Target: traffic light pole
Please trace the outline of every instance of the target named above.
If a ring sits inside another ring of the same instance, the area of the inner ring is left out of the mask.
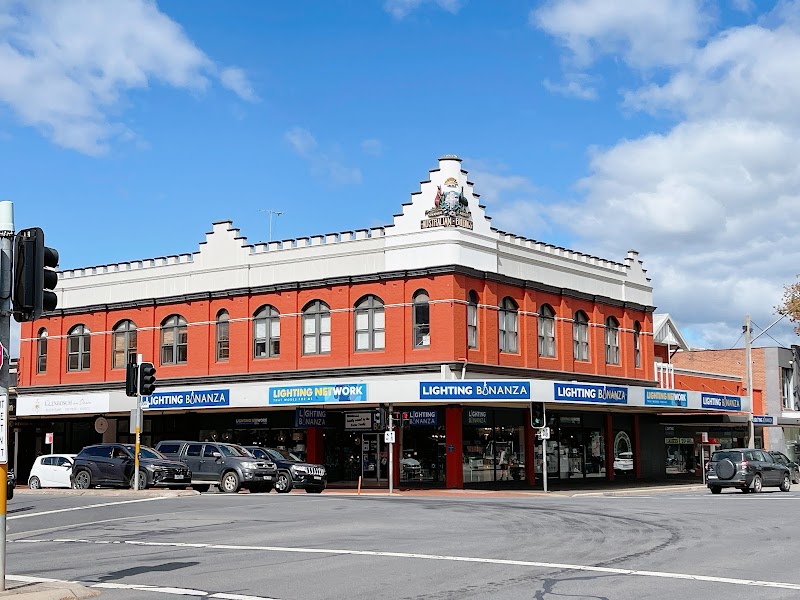
[[[542,464],[543,492],[546,493],[548,492],[548,481],[547,458],[547,440],[543,438],[541,439],[542,445],[542,452],[543,460]],[[546,415],[546,408],[544,404],[542,406],[543,418],[543,422],[546,426],[547,422]]]
[[[12,262],[14,237],[13,202],[3,200],[0,204],[0,336],[1,352],[5,354],[10,346],[10,319],[12,311]],[[2,355],[2,365],[0,369],[0,420],[0,478],[7,482],[8,472],[8,414],[9,368],[10,352],[8,358]],[[0,495],[0,591],[5,591],[6,561],[6,542],[7,495],[4,490]]]
[[[388,474],[389,482],[389,495],[392,495],[393,491],[393,465],[394,461],[393,452],[393,448],[394,444],[390,441],[388,450],[389,456],[389,470]],[[389,403],[388,410],[388,431],[393,431],[393,406]]]
[[[139,491],[140,441],[141,430],[143,418],[142,411],[142,406],[140,390],[140,387],[137,381],[136,392],[136,415],[135,438],[134,476],[134,491]],[[142,354],[137,354],[137,374],[142,363]]]

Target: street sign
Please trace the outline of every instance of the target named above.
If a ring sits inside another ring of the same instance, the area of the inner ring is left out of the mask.
[[[45,436],[45,444],[49,444],[47,445],[53,444],[54,433],[46,433]]]
[[[539,431],[538,436],[540,440],[546,440],[550,439],[550,433],[551,435],[550,428],[548,427],[544,427]]]
[[[753,415],[753,421],[754,425],[768,426],[772,426],[776,424],[774,416],[768,415]]]
[[[394,430],[384,431],[384,439],[385,443],[389,444],[393,444],[396,443],[396,435]]]
[[[141,412],[135,408],[130,411],[130,426],[129,431],[132,435],[137,433],[137,427],[141,432],[141,424],[139,421],[139,417]]]

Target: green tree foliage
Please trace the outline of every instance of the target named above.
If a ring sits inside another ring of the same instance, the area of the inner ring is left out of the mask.
[[[786,316],[795,324],[795,332],[800,334],[800,279],[793,284],[785,286],[784,290],[783,301],[776,309],[779,314]]]

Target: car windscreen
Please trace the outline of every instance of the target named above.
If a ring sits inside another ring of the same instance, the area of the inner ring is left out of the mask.
[[[219,444],[220,451],[224,456],[231,457],[245,457],[249,456],[246,452],[233,445]]]
[[[712,462],[718,462],[727,459],[731,460],[733,462],[738,462],[742,460],[742,453],[733,451],[716,451],[712,456]]]
[[[293,454],[285,450],[273,449],[268,449],[269,453],[279,460],[286,460],[294,462],[303,462],[300,458]]]
[[[146,459],[166,460],[164,456],[154,449],[144,446],[140,446],[140,457]],[[125,445],[125,448],[129,450],[133,454],[135,450],[135,445]]]

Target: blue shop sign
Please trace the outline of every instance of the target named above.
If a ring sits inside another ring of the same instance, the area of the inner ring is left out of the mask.
[[[362,382],[357,384],[328,384],[296,386],[271,387],[269,393],[269,404],[274,405],[317,403],[352,402],[362,402],[367,400],[367,384]]]
[[[189,391],[159,392],[141,398],[141,405],[144,410],[182,409],[188,409],[230,406],[230,396],[228,388],[219,390],[203,390]]]
[[[327,413],[326,409],[316,408],[303,408],[297,407],[295,414],[295,427],[325,427]]]
[[[753,425],[775,425],[775,417],[768,415],[753,415]]]
[[[554,383],[554,400],[559,401],[588,402],[618,404],[627,404],[628,400],[628,390],[626,387],[564,383]]]
[[[702,408],[719,410],[742,411],[741,398],[737,396],[720,395],[712,394],[701,394],[701,404]]]
[[[434,409],[428,410],[413,410],[407,411],[409,425],[414,426],[434,426],[438,425],[438,411]]]
[[[531,396],[531,386],[529,381],[468,381],[460,380],[456,381],[420,382],[419,397],[423,400],[471,400],[494,399],[507,399],[530,400]]]
[[[683,391],[664,389],[644,389],[644,402],[646,406],[686,407],[688,407],[688,393]]]

